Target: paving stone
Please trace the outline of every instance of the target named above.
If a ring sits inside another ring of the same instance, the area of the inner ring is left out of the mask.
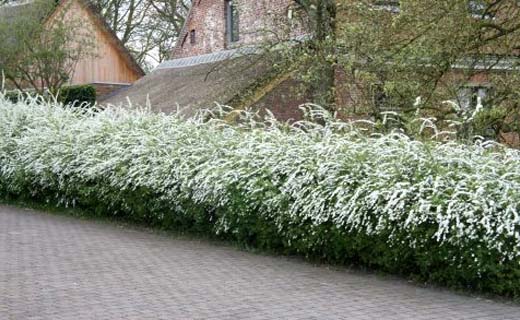
[[[520,319],[520,307],[515,304],[456,294],[447,290],[418,287],[403,280],[354,271],[314,266],[296,259],[251,254],[222,245],[202,241],[178,239],[144,230],[120,227],[113,224],[78,219],[0,205],[0,320],[125,319],[356,319]]]

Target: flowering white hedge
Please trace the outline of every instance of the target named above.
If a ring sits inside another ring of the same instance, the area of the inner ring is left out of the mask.
[[[377,239],[390,248],[423,251],[425,259],[436,254],[455,270],[461,269],[468,282],[488,276],[495,264],[519,271],[520,243],[520,152],[490,143],[482,143],[469,146],[455,143],[419,142],[400,134],[366,136],[348,124],[329,119],[325,125],[300,122],[291,126],[273,121],[263,124],[244,118],[241,126],[230,126],[216,117],[207,122],[208,114],[187,121],[176,115],[112,109],[98,112],[81,112],[53,105],[30,102],[11,104],[0,97],[0,188],[4,194],[28,193],[56,200],[65,205],[101,203],[108,211],[145,215],[157,220],[172,218],[165,215],[191,216],[189,203],[204,209],[215,233],[232,235],[241,232],[241,223],[252,217],[259,217],[273,226],[287,248],[299,242],[297,251],[306,246],[318,250],[329,232],[319,226],[332,226],[342,234]],[[513,284],[514,288],[490,290],[518,295],[520,284]],[[464,259],[452,252],[464,253]]]

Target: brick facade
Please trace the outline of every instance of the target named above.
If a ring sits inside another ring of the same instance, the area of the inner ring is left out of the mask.
[[[226,0],[195,0],[177,46],[172,55],[173,59],[188,57],[217,52],[223,50],[263,43],[273,40],[279,40],[297,36],[303,33],[297,11],[292,0],[233,0],[233,4],[238,10],[238,20],[239,40],[231,42],[228,38],[226,23],[227,19]]]
[[[225,5],[224,1],[208,0],[194,0],[191,10],[177,45],[174,50],[172,58],[180,58],[205,54],[225,49],[225,45],[224,41],[225,35]],[[195,44],[190,43],[190,32],[195,31]]]

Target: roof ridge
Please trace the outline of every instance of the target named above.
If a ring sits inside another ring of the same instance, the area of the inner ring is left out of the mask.
[[[258,47],[243,47],[234,49],[224,50],[207,54],[181,58],[169,60],[165,60],[153,70],[167,69],[171,69],[187,67],[227,60],[246,55],[255,53],[259,51]]]

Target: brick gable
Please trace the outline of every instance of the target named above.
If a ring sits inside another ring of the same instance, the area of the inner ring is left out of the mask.
[[[294,0],[260,0],[256,1],[246,0],[234,0],[233,3],[237,8],[239,15],[238,25],[240,37],[238,41],[229,43],[226,31],[226,0],[195,0],[186,23],[181,34],[180,39],[172,55],[173,59],[188,57],[217,52],[223,50],[258,44],[269,40],[297,36],[303,33],[294,11]]]

